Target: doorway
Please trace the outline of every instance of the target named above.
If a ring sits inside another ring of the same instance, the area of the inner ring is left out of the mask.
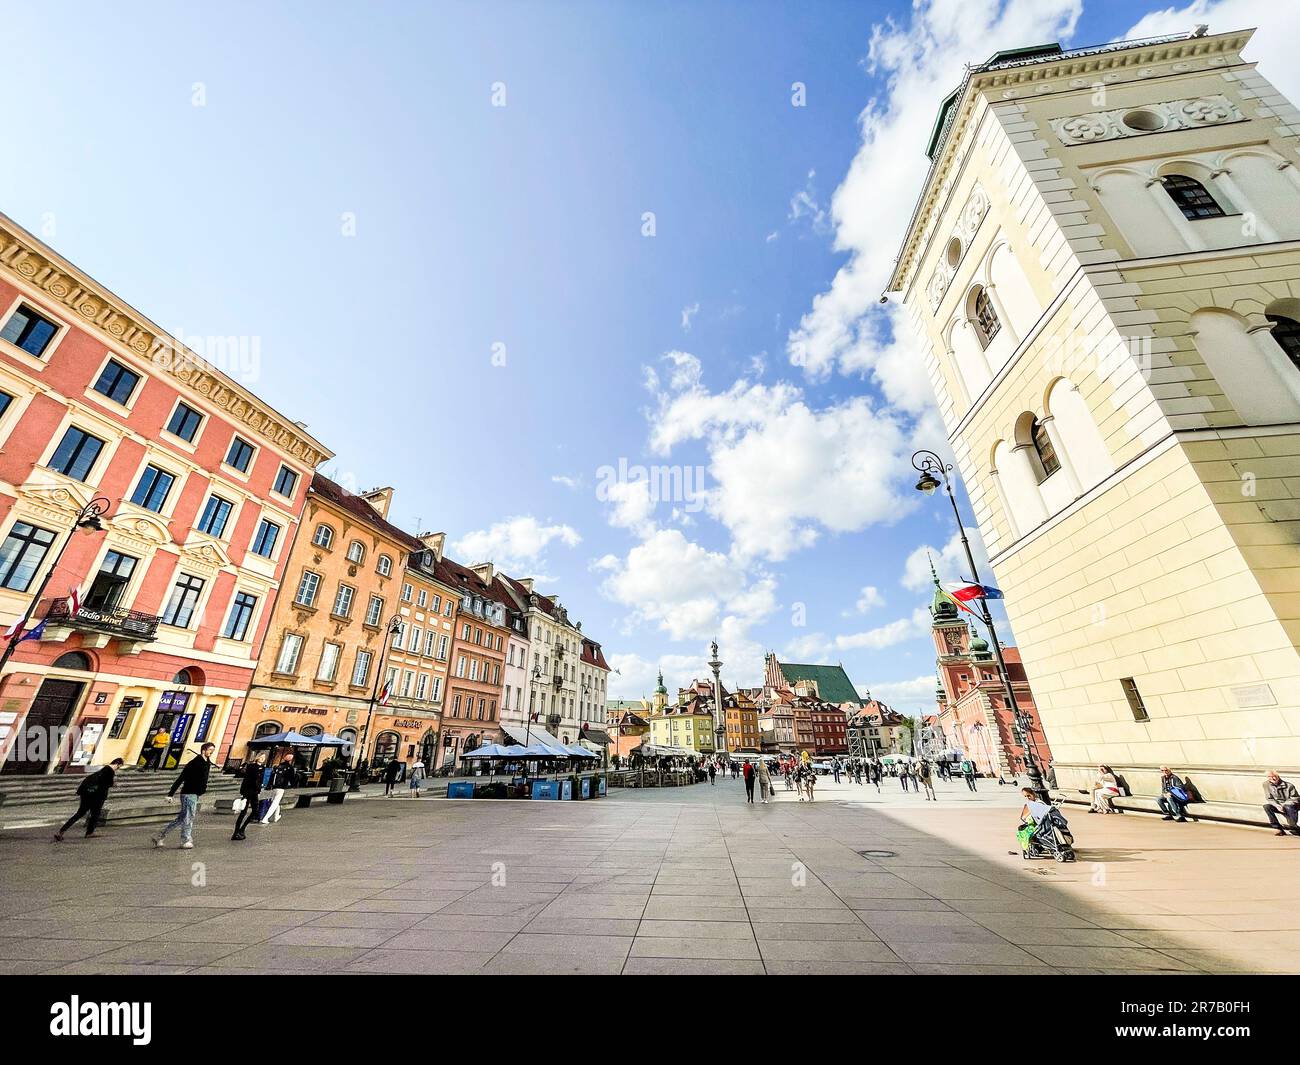
[[[181,691],[169,691],[163,693],[151,724],[147,733],[137,762],[137,766],[158,769],[171,769],[178,766],[183,755],[187,736],[194,715],[187,711],[192,693]]]
[[[0,769],[0,773],[11,775],[40,775],[46,772],[63,738],[62,729],[70,719],[80,699],[84,687],[82,683],[68,680],[46,679],[42,684],[21,726],[22,735],[18,738],[24,747],[21,758],[10,757]]]

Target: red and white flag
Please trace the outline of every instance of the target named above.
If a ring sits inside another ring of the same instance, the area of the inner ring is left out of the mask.
[[[76,587],[71,587],[66,601],[70,616],[76,616],[81,608],[81,601],[79,591]]]
[[[389,700],[391,693],[392,684],[391,680],[386,680],[381,691],[379,699],[379,705],[384,706],[388,705]]]

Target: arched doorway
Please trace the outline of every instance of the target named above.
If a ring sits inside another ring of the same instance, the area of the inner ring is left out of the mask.
[[[437,751],[437,733],[430,728],[423,736],[420,742],[419,755],[425,766],[427,772],[432,772],[436,767],[435,758]]]
[[[371,762],[372,768],[379,769],[398,756],[400,741],[400,735],[392,731],[381,732],[376,738],[373,756]]]

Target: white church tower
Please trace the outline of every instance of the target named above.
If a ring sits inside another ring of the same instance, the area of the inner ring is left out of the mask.
[[[889,286],[920,335],[941,412],[1007,607],[1063,787],[1083,786],[1103,761],[1125,775],[1136,792],[1152,794],[1161,764],[1191,777],[1207,798],[1258,804],[1266,769],[1300,774],[1300,174],[1300,114],[1241,56],[1253,31],[1207,34],[1202,26],[1189,35],[1063,51],[1057,44],[1000,53],[970,71],[942,106],[928,149],[932,163]]]

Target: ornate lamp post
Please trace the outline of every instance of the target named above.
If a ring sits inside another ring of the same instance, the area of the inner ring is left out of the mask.
[[[983,621],[989,634],[1009,708],[1026,739],[1025,748],[1029,786],[1042,797],[1046,795],[1033,738],[1032,729],[1019,708],[1003,654],[986,598],[981,594],[978,598]],[[981,583],[949,476],[952,467],[931,451],[921,450],[912,455],[912,466],[921,474],[915,486],[918,491],[930,497],[942,485],[946,491],[957,523],[961,541],[970,570],[973,583]]]
[[[110,505],[109,500],[102,497],[95,497],[79,510],[71,530],[60,546],[51,563],[13,631],[12,635],[0,655],[0,675],[14,653],[49,582],[57,569],[63,553],[73,537],[75,530],[79,528],[88,531],[103,531],[101,517]]]

